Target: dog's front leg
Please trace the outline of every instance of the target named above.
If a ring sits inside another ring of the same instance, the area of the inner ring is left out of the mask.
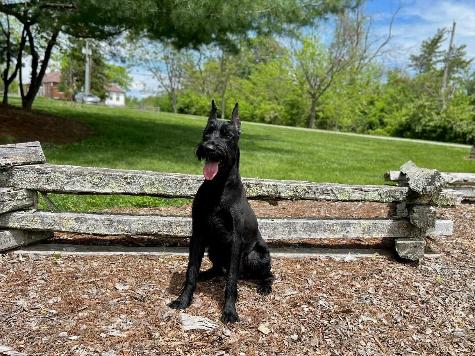
[[[231,323],[239,321],[239,317],[236,311],[235,303],[237,298],[237,284],[239,272],[241,256],[241,236],[234,236],[231,252],[231,256],[227,282],[225,292],[225,302],[222,316],[221,320],[226,323],[229,322]]]
[[[189,258],[188,266],[186,276],[186,280],[181,293],[179,297],[174,301],[169,304],[170,307],[176,309],[184,309],[190,305],[192,300],[193,294],[195,290],[197,278],[201,265],[204,254],[205,247],[200,235],[194,233],[190,241]]]

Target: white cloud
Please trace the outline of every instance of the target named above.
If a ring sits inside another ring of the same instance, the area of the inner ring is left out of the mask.
[[[435,0],[406,0],[401,3],[402,7],[397,16],[393,28],[393,37],[391,41],[391,47],[394,48],[396,61],[400,64],[406,64],[410,54],[417,52],[422,41],[430,37],[435,34],[438,28],[450,28],[454,20],[456,22],[455,45],[467,44],[467,53],[469,57],[475,57],[475,1]],[[374,30],[376,35],[380,36],[387,33],[390,16],[383,16],[388,13],[376,13]]]

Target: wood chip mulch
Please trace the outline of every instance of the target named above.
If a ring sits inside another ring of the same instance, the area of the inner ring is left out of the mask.
[[[30,355],[316,355],[474,355],[475,349],[475,205],[461,205],[454,209],[442,209],[439,216],[455,219],[455,234],[451,237],[431,241],[431,246],[442,253],[442,257],[425,259],[418,265],[404,264],[388,257],[347,261],[318,258],[296,260],[274,258],[273,267],[276,277],[273,293],[265,297],[256,294],[254,283],[240,280],[237,309],[242,321],[232,325],[224,325],[219,320],[223,302],[225,280],[219,279],[198,284],[193,304],[185,313],[208,318],[219,326],[211,331],[183,331],[178,311],[169,309],[166,304],[177,296],[184,277],[187,259],[179,257],[153,257],[127,256],[99,257],[55,256],[51,257],[21,256],[10,253],[0,255],[0,344]],[[377,214],[386,214],[384,209]]]

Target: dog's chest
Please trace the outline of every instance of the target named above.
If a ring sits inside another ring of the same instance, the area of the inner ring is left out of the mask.
[[[212,236],[222,238],[227,236],[225,235],[231,234],[233,230],[233,222],[231,212],[227,209],[219,206],[209,212],[206,221],[207,221],[206,228],[211,235]]]

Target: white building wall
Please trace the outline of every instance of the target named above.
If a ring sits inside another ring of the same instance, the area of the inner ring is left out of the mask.
[[[125,93],[109,92],[105,102],[106,105],[115,106],[125,106]]]

